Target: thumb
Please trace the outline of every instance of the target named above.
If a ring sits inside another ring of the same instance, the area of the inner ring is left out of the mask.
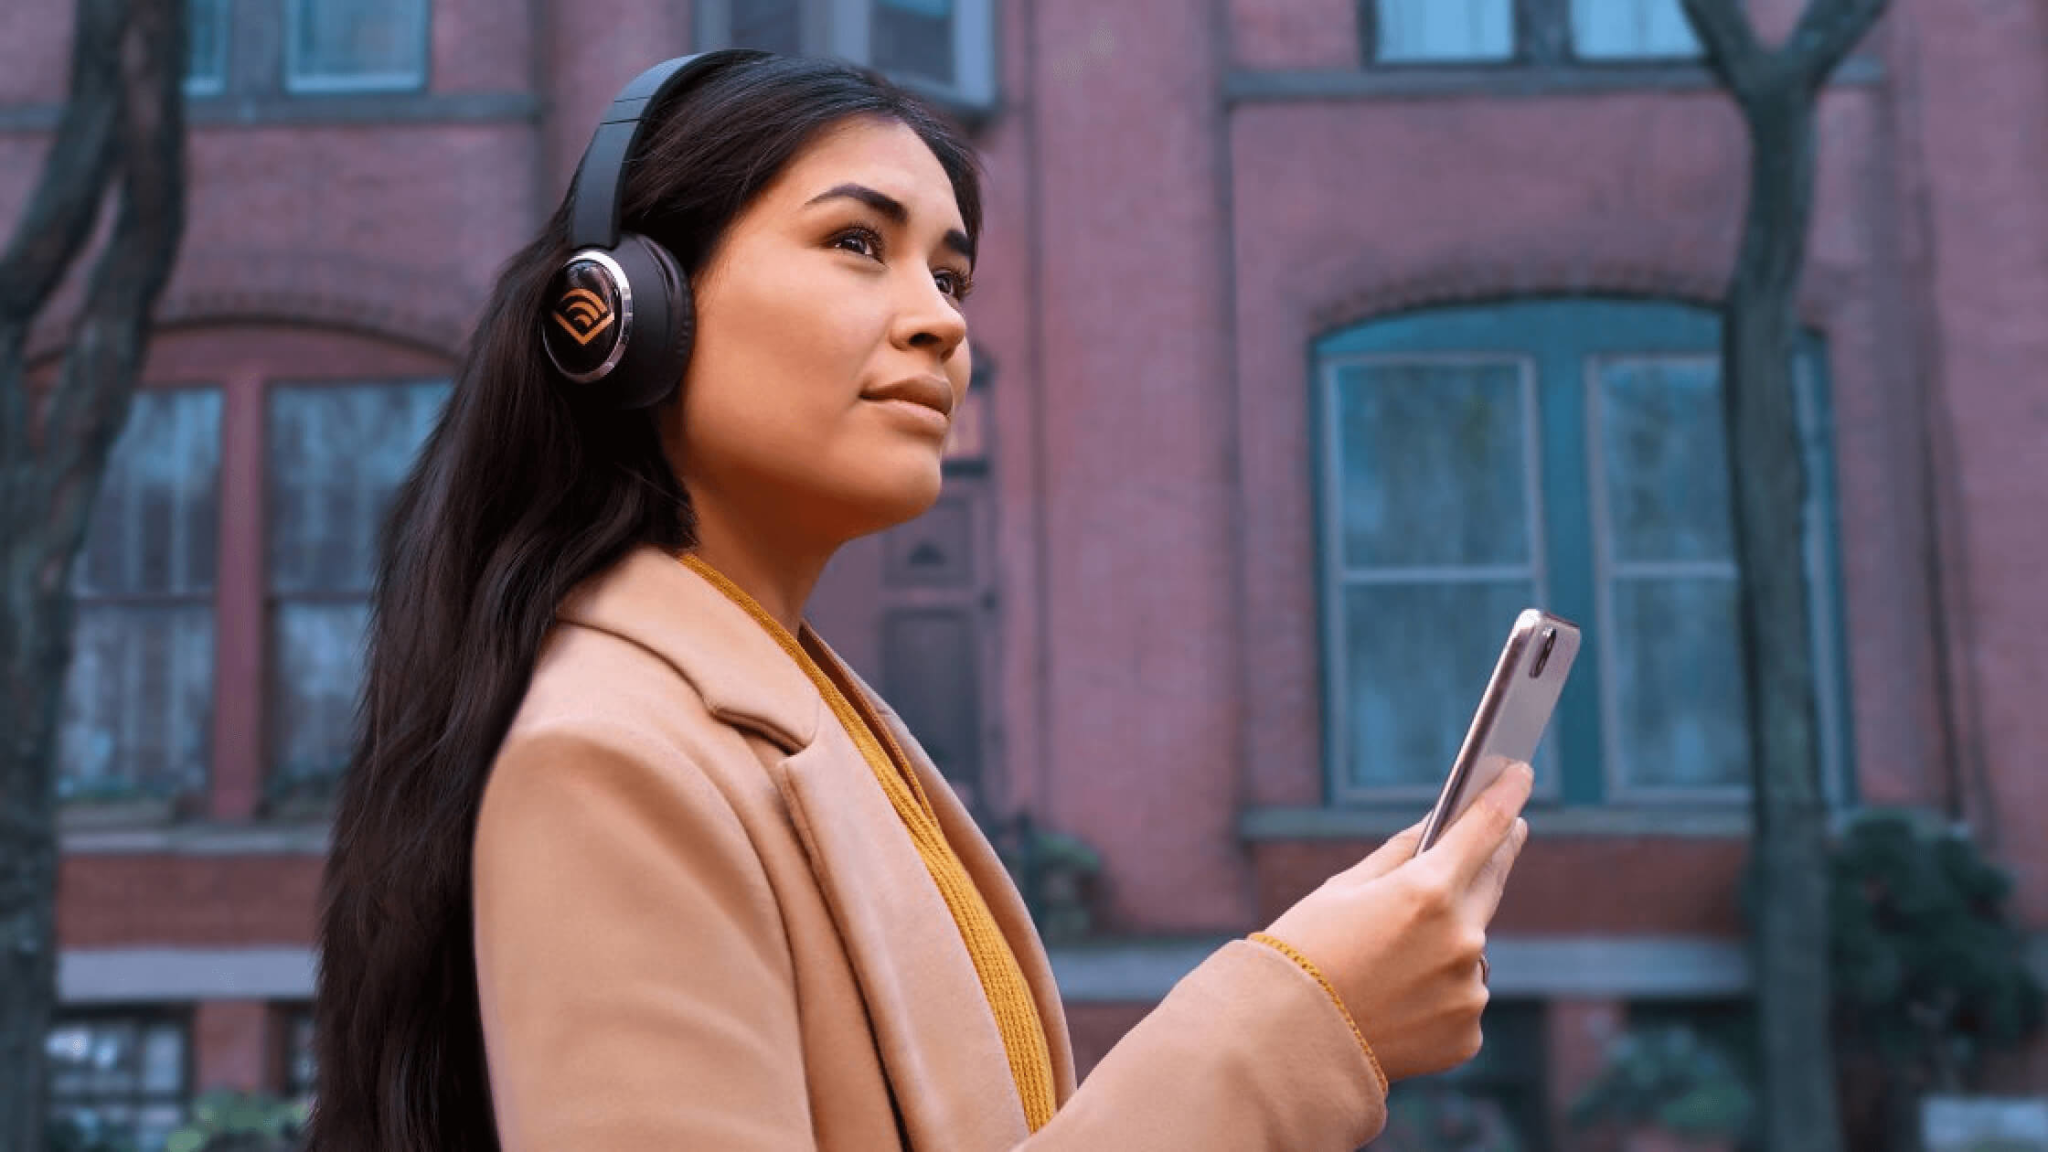
[[[1462,890],[1471,886],[1502,843],[1509,839],[1533,786],[1533,774],[1525,763],[1513,762],[1492,781],[1425,855],[1438,858],[1451,872],[1455,887]]]

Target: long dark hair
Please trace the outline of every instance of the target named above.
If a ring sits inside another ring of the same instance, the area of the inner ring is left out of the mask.
[[[644,543],[675,551],[693,544],[694,520],[688,497],[663,453],[654,410],[619,414],[576,402],[539,349],[537,323],[549,274],[569,254],[566,199],[539,236],[504,266],[457,373],[450,402],[398,495],[384,531],[355,747],[341,784],[319,915],[320,958],[315,1008],[316,1102],[307,1132],[309,1150],[337,1152],[497,1148],[475,985],[470,877],[475,822],[489,769],[524,694],[557,605],[572,588]],[[624,181],[622,224],[667,247],[693,279],[733,221],[819,132],[853,117],[882,117],[916,130],[948,173],[968,234],[980,234],[979,176],[972,148],[924,104],[870,71],[823,59],[737,57],[694,80],[656,118]]]

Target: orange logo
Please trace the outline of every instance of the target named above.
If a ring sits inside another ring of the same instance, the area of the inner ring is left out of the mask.
[[[611,326],[615,318],[606,301],[594,292],[584,288],[575,288],[566,293],[560,300],[552,317],[581,345],[587,345],[591,340]]]

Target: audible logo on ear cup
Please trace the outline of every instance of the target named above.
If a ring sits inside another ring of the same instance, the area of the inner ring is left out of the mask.
[[[558,271],[548,287],[549,312],[543,327],[543,343],[550,358],[559,370],[574,382],[585,383],[603,378],[619,363],[631,334],[632,290],[617,262],[597,249],[578,253]]]
[[[580,344],[588,344],[590,340],[610,327],[616,318],[616,313],[611,310],[609,303],[590,290],[581,287],[571,289],[557,302],[554,318]]]

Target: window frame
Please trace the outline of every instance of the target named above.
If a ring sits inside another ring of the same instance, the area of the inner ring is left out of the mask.
[[[277,1095],[287,1102],[299,1105],[310,1105],[314,1100],[318,1083],[316,1053],[313,1031],[316,1026],[315,1006],[309,1001],[285,1001],[274,1004],[276,1062],[273,1066]],[[303,1082],[300,1075],[299,1044],[302,1032],[307,1043],[307,1075]]]
[[[1484,73],[1543,67],[1612,71],[1704,64],[1704,49],[1694,54],[1663,54],[1584,56],[1577,51],[1577,29],[1571,0],[1510,0],[1512,45],[1506,58],[1450,57],[1427,60],[1384,60],[1379,55],[1379,0],[1357,0],[1356,11],[1361,66],[1368,71],[1400,72],[1451,69]],[[1738,6],[1747,9],[1747,0],[1737,0]]]
[[[213,72],[208,75],[196,75],[191,71],[189,57],[183,81],[184,94],[189,98],[215,97],[227,94],[230,62],[229,37],[233,22],[231,18],[235,0],[214,0],[213,21],[216,47]],[[193,37],[198,27],[191,0],[184,0],[188,22],[188,37]]]
[[[173,1094],[146,1091],[139,1083],[124,1097],[59,1095],[53,1075],[45,1080],[42,1103],[46,1117],[53,1121],[60,1103],[83,1108],[87,1101],[117,1102],[137,1111],[151,1106],[175,1102],[185,1123],[190,1120],[194,1097],[197,1061],[195,1020],[190,1005],[167,1003],[132,1003],[128,1004],[97,1004],[80,1007],[60,1007],[52,1016],[45,1033],[44,1044],[58,1029],[80,1026],[92,1028],[113,1023],[133,1024],[139,1036],[154,1026],[168,1024],[174,1026],[181,1038],[179,1081]]]
[[[999,57],[994,0],[953,0],[953,47],[956,73],[955,82],[947,85],[916,74],[888,73],[893,82],[963,113],[985,113],[994,109],[998,94]],[[799,49],[804,55],[835,56],[865,65],[871,58],[870,32],[874,0],[799,0]],[[731,0],[698,0],[693,7],[694,39],[701,52],[731,45]]]
[[[1355,572],[1343,556],[1342,427],[1336,416],[1339,382],[1344,369],[1383,364],[1512,365],[1517,371],[1522,410],[1529,577],[1538,603],[1550,603],[1550,573],[1545,490],[1540,481],[1543,448],[1540,374],[1534,357],[1506,351],[1358,352],[1324,357],[1319,367],[1321,393],[1317,445],[1320,473],[1318,522],[1324,544],[1318,561],[1325,609],[1320,615],[1324,667],[1322,701],[1326,780],[1332,802],[1339,804],[1404,801],[1426,803],[1437,798],[1440,780],[1404,785],[1360,785],[1353,782],[1343,760],[1350,743],[1350,716],[1346,701],[1350,689],[1348,645],[1343,634],[1347,621],[1339,605],[1347,591],[1359,584],[1400,583],[1400,579],[1378,579]],[[1539,773],[1532,795],[1543,800],[1557,799],[1562,785],[1554,773]],[[1554,728],[1545,734],[1538,760],[1557,763],[1560,739]],[[1386,570],[1406,573],[1411,581],[1427,580],[1426,574],[1480,566],[1448,566]]]
[[[1388,354],[1405,362],[1432,353],[1526,353],[1536,362],[1543,499],[1544,605],[1599,632],[1580,652],[1574,678],[1544,739],[1561,771],[1551,791],[1540,778],[1536,798],[1568,808],[1656,811],[1745,806],[1749,787],[1703,791],[1628,784],[1607,732],[1617,719],[1610,698],[1610,633],[1596,599],[1606,598],[1595,553],[1598,524],[1593,511],[1596,415],[1586,401],[1587,361],[1596,356],[1718,355],[1721,319],[1711,308],[1671,299],[1555,294],[1435,307],[1372,318],[1324,333],[1308,348],[1317,588],[1323,744],[1320,758],[1326,806],[1351,809],[1412,803],[1422,789],[1350,786],[1336,711],[1349,690],[1339,640],[1345,623],[1341,587],[1332,583],[1330,554],[1341,547],[1342,479],[1325,444],[1340,432],[1326,385],[1330,361]],[[1794,366],[1801,452],[1809,465],[1803,550],[1809,591],[1809,642],[1813,660],[1817,746],[1822,762],[1823,800],[1832,807],[1856,801],[1839,521],[1827,347],[1818,333],[1802,329]]]
[[[419,6],[416,34],[420,48],[420,64],[416,73],[366,73],[349,75],[302,73],[295,70],[300,24],[304,19],[303,6],[334,0],[283,0],[283,35],[279,50],[279,77],[284,93],[291,96],[348,95],[366,93],[420,93],[428,90],[432,71],[432,29],[434,17],[434,0],[414,0]]]
[[[1617,570],[1626,566],[1618,560],[1608,492],[1606,447],[1601,422],[1603,417],[1602,370],[1609,364],[1628,362],[1718,364],[1717,352],[1657,352],[1633,351],[1592,353],[1583,358],[1582,404],[1586,422],[1585,453],[1593,564],[1593,591],[1596,608],[1591,626],[1603,669],[1616,669],[1619,659],[1615,620],[1616,583],[1627,577]],[[1604,674],[1599,682],[1601,747],[1604,767],[1603,793],[1612,802],[1731,804],[1746,801],[1750,789],[1741,785],[1682,787],[1648,785],[1630,780],[1620,749],[1622,740],[1617,676]],[[1727,562],[1674,562],[1670,567],[1691,569],[1688,575],[1741,582],[1740,564],[1732,557]],[[1665,577],[1680,577],[1678,572],[1665,572]]]
[[[78,620],[98,609],[205,609],[213,669],[209,676],[206,716],[200,721],[202,751],[189,786],[165,797],[139,789],[125,797],[93,796],[63,797],[60,802],[68,807],[133,801],[174,805],[202,799],[211,789],[214,756],[213,717],[219,694],[219,662],[218,639],[220,624],[218,593],[224,536],[219,525],[224,483],[224,444],[227,396],[224,387],[209,381],[158,385],[146,384],[137,389],[137,398],[187,393],[210,394],[216,399],[213,423],[215,473],[211,500],[216,521],[213,544],[212,579],[204,589],[152,592],[97,592],[79,587],[79,579],[94,537],[91,524],[73,564],[68,590],[73,606],[75,639]],[[69,704],[68,684],[77,656],[75,645],[66,670],[67,686],[60,710]],[[56,768],[60,786],[69,773],[62,758]],[[110,449],[109,464],[127,431],[125,426]],[[95,517],[106,490],[103,483],[94,510]],[[63,721],[60,712],[58,739],[62,740]]]
[[[442,409],[453,400],[453,377],[408,375],[399,377],[314,379],[282,378],[267,380],[262,390],[263,426],[262,494],[264,554],[261,560],[261,619],[264,677],[260,689],[261,788],[265,806],[274,814],[299,815],[303,809],[324,812],[331,802],[332,778],[308,800],[293,783],[304,784],[308,778],[285,774],[277,743],[281,708],[287,696],[280,688],[281,659],[278,646],[279,608],[289,605],[368,606],[374,593],[374,574],[361,586],[347,589],[331,587],[280,592],[270,556],[274,539],[272,454],[276,451],[273,402],[279,394],[361,390],[402,390],[439,387],[442,391]],[[379,529],[389,506],[378,513]],[[414,448],[414,460],[424,443]]]

